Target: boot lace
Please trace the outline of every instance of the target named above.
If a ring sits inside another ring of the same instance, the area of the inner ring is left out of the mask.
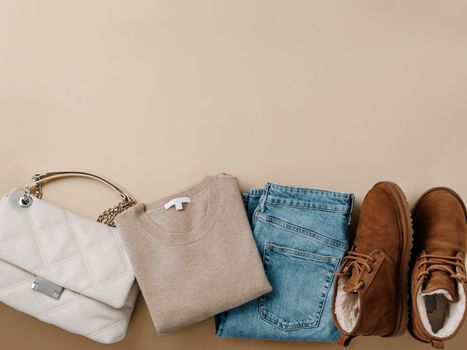
[[[451,256],[438,255],[434,254],[422,254],[419,259],[421,262],[419,267],[427,266],[426,270],[419,273],[417,278],[427,277],[431,272],[436,271],[443,271],[448,273],[450,277],[459,281],[460,282],[467,283],[467,277],[465,273],[465,267],[463,259],[461,257]]]
[[[364,272],[368,271],[370,274],[373,270],[372,264],[376,262],[370,255],[354,252],[356,251],[349,251],[347,256],[344,257],[342,268],[334,275],[339,276],[351,276],[352,266],[356,270],[359,282],[354,287],[353,291],[356,292],[365,285],[361,278]]]

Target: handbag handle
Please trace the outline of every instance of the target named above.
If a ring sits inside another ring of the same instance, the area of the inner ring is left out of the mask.
[[[98,217],[97,221],[112,227],[115,227],[114,219],[119,214],[137,203],[132,196],[122,189],[108,180],[100,176],[91,173],[76,171],[58,171],[56,172],[50,172],[42,174],[35,174],[32,178],[34,184],[25,188],[25,190],[28,194],[32,194],[37,198],[41,199],[43,196],[42,185],[48,182],[62,178],[69,177],[81,177],[93,179],[104,184],[118,193],[122,200],[115,206],[113,206],[106,210]]]

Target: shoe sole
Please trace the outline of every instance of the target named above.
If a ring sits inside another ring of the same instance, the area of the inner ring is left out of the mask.
[[[396,275],[399,277],[397,281],[398,299],[399,310],[398,311],[397,321],[393,332],[385,337],[398,336],[403,335],[407,329],[409,313],[409,265],[411,257],[411,253],[413,244],[413,232],[411,212],[406,196],[398,185],[392,182],[384,181],[385,182],[380,182],[375,185],[383,186],[391,195],[397,208],[401,225],[401,235],[400,239],[402,244],[401,249],[402,251],[398,262]]]

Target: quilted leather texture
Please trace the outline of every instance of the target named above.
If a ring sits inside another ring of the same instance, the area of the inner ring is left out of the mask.
[[[17,203],[25,191],[15,188],[2,198],[0,205],[0,301],[46,322],[54,324],[69,331],[83,335],[100,342],[108,343],[120,340],[124,337],[139,289],[135,281],[134,273],[117,230],[100,223],[85,218],[40,199],[33,197],[33,205],[28,208],[23,208]],[[31,289],[32,279],[35,274],[65,288],[61,298],[57,300]]]

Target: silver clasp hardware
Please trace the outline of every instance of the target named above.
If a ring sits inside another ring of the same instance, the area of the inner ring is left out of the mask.
[[[62,293],[63,289],[63,287],[61,287],[43,278],[38,276],[34,276],[33,281],[31,288],[36,291],[46,295],[55,299],[59,299]]]
[[[23,208],[28,208],[32,205],[33,201],[32,197],[31,196],[28,192],[25,192],[23,196],[19,199],[19,205]]]

